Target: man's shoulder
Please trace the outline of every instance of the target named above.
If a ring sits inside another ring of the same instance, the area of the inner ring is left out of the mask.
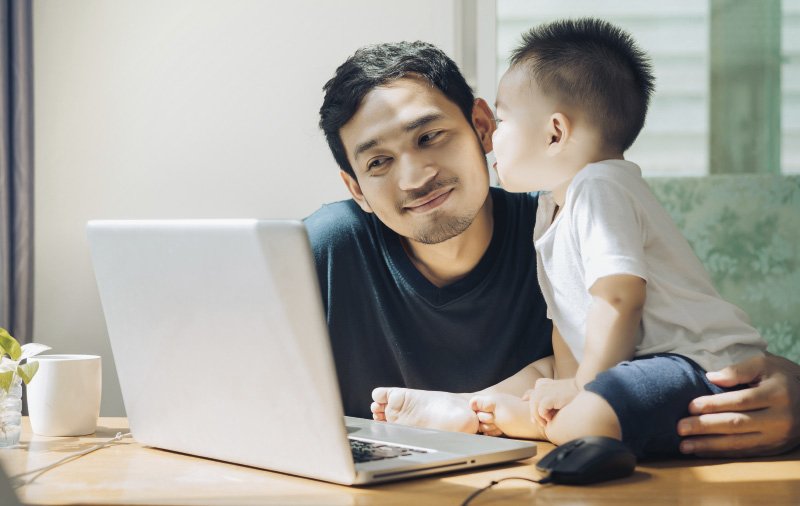
[[[528,192],[522,193],[510,192],[500,187],[492,186],[490,188],[493,198],[499,198],[516,203],[537,205],[536,204],[539,192]]]
[[[492,187],[491,192],[493,200],[501,203],[506,215],[506,219],[513,219],[514,216],[531,216],[531,213],[535,214],[538,203],[539,192],[519,193],[512,193],[498,187]]]
[[[369,215],[362,210],[352,199],[348,199],[324,205],[309,216],[303,220],[307,230],[312,247],[316,250],[322,247],[329,247],[337,243],[351,241],[353,237],[364,234],[369,226]]]

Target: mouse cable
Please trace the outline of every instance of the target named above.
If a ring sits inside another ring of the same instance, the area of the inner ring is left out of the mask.
[[[539,480],[532,479],[523,477],[507,477],[496,480],[491,481],[489,485],[475,491],[460,505],[463,506],[468,506],[477,496],[493,487],[494,486],[504,481],[511,480],[522,480],[537,484],[547,484],[553,482],[549,477],[545,477]]]
[[[16,489],[30,484],[40,476],[50,470],[54,468],[77,459],[93,452],[111,445],[122,440],[123,438],[131,436],[131,433],[126,433],[118,432],[113,438],[95,445],[86,450],[70,455],[44,467],[32,470],[9,477],[13,488]],[[26,476],[34,474],[34,476],[26,480],[22,478]]]

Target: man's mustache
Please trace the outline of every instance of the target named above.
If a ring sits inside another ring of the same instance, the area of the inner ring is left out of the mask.
[[[418,200],[426,196],[443,187],[454,186],[459,182],[459,178],[456,176],[444,179],[435,179],[431,181],[424,186],[418,189],[408,191],[406,196],[400,206],[401,210],[409,204]]]

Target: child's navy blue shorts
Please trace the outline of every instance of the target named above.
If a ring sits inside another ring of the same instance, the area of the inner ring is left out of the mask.
[[[710,382],[705,375],[706,371],[691,359],[675,354],[656,354],[633,358],[599,374],[596,379],[585,386],[585,390],[598,394],[610,404],[619,419],[623,441],[639,458],[656,457],[672,457],[680,455],[679,446],[681,439],[677,432],[677,424],[680,419],[689,416],[688,407],[690,401],[701,396],[720,393],[726,391]]]

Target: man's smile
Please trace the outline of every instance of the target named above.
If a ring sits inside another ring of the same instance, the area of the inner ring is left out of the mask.
[[[404,210],[414,213],[424,213],[434,209],[440,206],[448,199],[454,188],[446,188],[431,193],[404,206]]]

